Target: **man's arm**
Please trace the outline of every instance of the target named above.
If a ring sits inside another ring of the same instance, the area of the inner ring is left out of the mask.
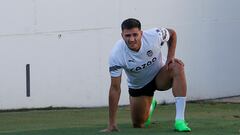
[[[166,64],[168,69],[169,64],[175,62],[179,63],[180,65],[184,66],[184,63],[180,60],[175,58],[175,54],[177,39],[177,35],[175,31],[171,29],[167,29],[169,33],[170,36],[168,42],[167,40],[168,48],[168,52]]]
[[[175,31],[171,29],[166,29],[169,31],[170,37],[167,43],[168,47],[168,48],[167,63],[165,64],[169,64],[169,62],[175,58],[175,52],[177,40],[177,35]]]
[[[119,77],[111,77],[111,84],[109,92],[109,126],[116,126],[116,113],[118,108],[118,104],[120,96],[121,90],[120,86],[121,82],[121,76]]]
[[[120,86],[121,82],[121,76],[118,77],[111,77],[111,83],[109,93],[109,123],[108,128],[101,131],[102,132],[108,132],[119,131],[118,126],[117,128],[116,117],[118,106],[118,104],[120,96],[121,90]]]

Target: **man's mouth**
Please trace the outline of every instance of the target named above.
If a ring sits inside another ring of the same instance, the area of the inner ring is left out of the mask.
[[[135,45],[137,43],[135,42],[128,42],[129,45]]]

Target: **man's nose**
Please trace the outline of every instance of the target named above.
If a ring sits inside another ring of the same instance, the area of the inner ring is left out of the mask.
[[[135,41],[135,40],[134,36],[130,36],[129,40],[131,41]]]

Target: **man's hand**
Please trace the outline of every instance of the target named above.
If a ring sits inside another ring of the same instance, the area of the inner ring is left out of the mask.
[[[99,132],[119,132],[120,131],[116,125],[111,125],[113,126],[109,125],[108,128],[102,130]]]
[[[184,64],[181,60],[174,58],[170,59],[169,58],[166,62],[167,69],[169,69],[169,65],[176,62],[177,63],[183,66],[184,66]]]
[[[118,132],[119,130],[116,123],[117,123],[116,120],[116,115],[118,107],[118,104],[120,96],[121,90],[120,86],[121,82],[121,76],[117,77],[111,77],[111,83],[109,93],[109,121],[108,128],[102,130],[99,132]]]

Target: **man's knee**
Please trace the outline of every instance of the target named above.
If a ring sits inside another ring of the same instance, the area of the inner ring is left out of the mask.
[[[133,123],[133,128],[144,128],[144,126],[145,128],[144,123]]]
[[[144,124],[148,117],[146,116],[142,117],[137,119],[136,118],[132,121],[134,122],[132,123],[134,128],[144,128],[145,127]]]

